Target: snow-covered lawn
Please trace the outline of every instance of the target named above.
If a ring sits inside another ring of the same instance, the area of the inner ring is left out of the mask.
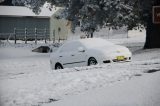
[[[26,45],[22,44],[12,45],[5,43],[0,45],[0,106],[33,106],[46,105],[52,102],[54,103],[62,101],[69,96],[78,95],[86,92],[91,90],[105,88],[109,86],[113,85],[120,81],[129,80],[138,76],[143,76],[145,72],[155,70],[160,70],[160,49],[146,50],[142,50],[143,42],[144,40],[134,37],[136,38],[121,39],[117,40],[109,39],[117,44],[121,44],[129,47],[133,53],[133,58],[132,62],[123,63],[119,63],[99,65],[88,67],[82,67],[70,68],[62,70],[51,70],[49,62],[49,53],[45,54],[41,53],[35,53],[30,51],[36,46],[31,44]]]
[[[78,95],[74,95],[68,96],[59,101],[53,103],[47,104],[42,105],[45,106],[160,106],[160,82],[160,70],[159,72],[148,74],[144,74],[143,76],[139,77],[135,77],[130,80],[126,81],[117,82],[112,85],[105,87],[95,89],[87,91]]]

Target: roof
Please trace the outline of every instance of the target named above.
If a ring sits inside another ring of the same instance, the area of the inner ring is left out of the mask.
[[[41,9],[41,13],[38,15],[36,15],[36,14],[32,12],[32,10],[26,7],[22,6],[0,6],[0,16],[4,16],[17,17],[23,17],[27,16],[30,17],[28,16],[32,17],[47,18],[51,17],[59,8],[57,7],[58,8],[53,8],[51,12],[48,8],[43,8]]]

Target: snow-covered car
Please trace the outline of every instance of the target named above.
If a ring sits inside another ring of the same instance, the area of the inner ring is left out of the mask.
[[[106,40],[99,38],[86,38],[88,39],[83,39],[68,41],[61,46],[56,52],[51,53],[50,58],[50,64],[52,69],[60,69],[73,67],[86,66],[94,65],[99,64],[116,62],[125,61],[131,61],[131,58],[132,54],[129,50],[129,49],[123,46],[112,44],[114,43],[109,42]]]

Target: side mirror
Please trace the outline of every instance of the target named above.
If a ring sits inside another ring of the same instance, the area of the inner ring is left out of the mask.
[[[85,49],[83,47],[79,47],[78,50],[78,52],[85,52]]]

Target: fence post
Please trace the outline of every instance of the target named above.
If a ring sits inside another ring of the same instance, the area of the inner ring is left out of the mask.
[[[46,34],[47,30],[45,27],[44,31],[45,41],[46,44],[47,42],[46,43],[47,36],[47,32]]]
[[[35,28],[35,44],[37,44],[37,28]]]
[[[9,39],[11,35],[11,34],[10,32],[8,39],[7,37],[7,42],[9,42]]]
[[[25,44],[27,44],[27,28],[25,28]]]
[[[16,34],[16,28],[14,28],[14,33],[15,45],[17,43],[16,40],[17,39]]]

